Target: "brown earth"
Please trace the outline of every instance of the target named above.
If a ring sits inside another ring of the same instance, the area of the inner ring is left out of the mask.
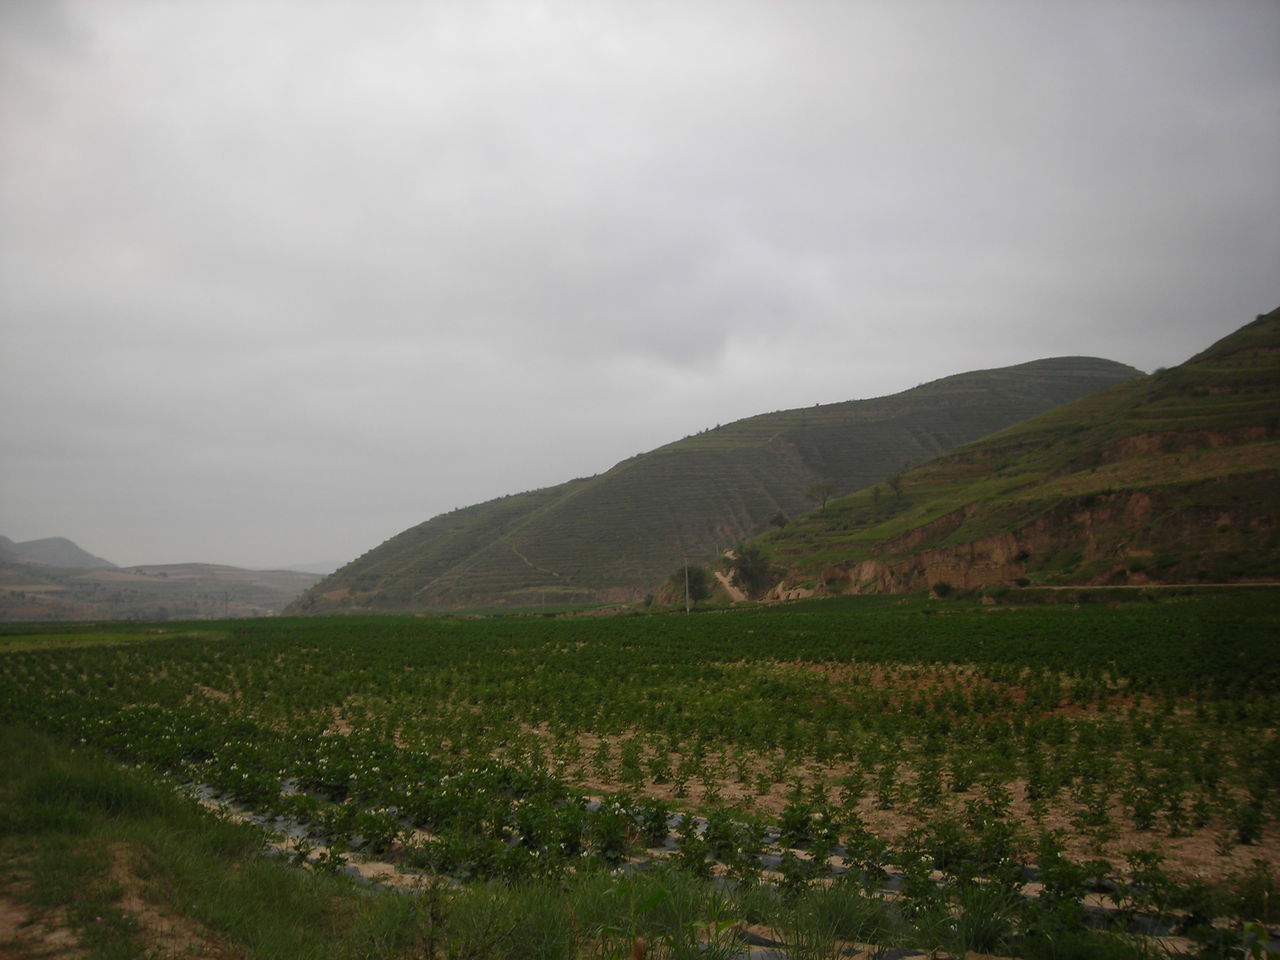
[[[1194,542],[1214,537],[1226,549],[1246,547],[1272,528],[1275,517],[1193,507],[1158,506],[1145,490],[1100,495],[1089,508],[1068,500],[1018,529],[959,544],[937,547],[895,559],[960,528],[979,508],[971,503],[878,546],[882,558],[831,565],[823,571],[822,579],[838,593],[903,593],[927,589],[941,581],[961,590],[996,585],[1012,586],[1032,572],[1034,558],[1063,551],[1066,546],[1078,548],[1081,562],[1112,561],[1101,573],[1079,578],[1079,585],[1144,585],[1160,579],[1130,563],[1135,558],[1149,557],[1158,550],[1154,534],[1141,534],[1159,513],[1159,542]],[[781,599],[793,587],[785,581],[771,593],[770,599]]]
[[[229,960],[242,956],[239,952],[230,950],[201,925],[193,920],[175,913],[162,905],[163,897],[152,885],[140,877],[142,852],[123,844],[116,844],[110,851],[112,859],[111,880],[122,892],[117,906],[135,921],[149,955],[177,960],[203,958],[210,960]]]
[[[1078,861],[1108,858],[1119,872],[1125,867],[1127,850],[1154,849],[1164,857],[1164,866],[1172,873],[1221,880],[1249,869],[1257,859],[1280,865],[1280,823],[1269,822],[1260,841],[1252,845],[1224,844],[1219,839],[1229,832],[1228,824],[1216,821],[1176,838],[1163,829],[1134,830],[1117,797],[1109,805],[1112,826],[1105,831],[1084,832],[1073,822],[1074,810],[1068,791],[1037,813],[1027,798],[1025,779],[1004,783],[1011,795],[1011,818],[1030,839],[1039,829],[1062,830],[1066,854]],[[577,736],[582,755],[578,762],[549,761],[548,768],[592,796],[626,792],[671,803],[676,809],[701,814],[715,804],[746,814],[778,817],[789,803],[792,783],[824,784],[828,800],[839,808],[837,781],[859,770],[855,765],[809,763],[788,768],[785,782],[772,782],[761,792],[753,780],[783,758],[783,751],[753,755],[745,784],[728,772],[736,765],[730,752],[706,755],[704,762],[723,772],[707,780],[689,775],[682,789],[675,780],[660,784],[647,780],[639,790],[615,776],[601,777],[590,759],[602,741],[608,742],[615,770],[626,735],[602,737],[585,731]],[[896,797],[888,810],[878,806],[871,786],[855,807],[863,823],[873,833],[891,842],[900,841],[907,833],[947,814],[959,815],[966,801],[983,798],[981,788],[946,793],[935,808],[919,808]],[[680,767],[681,755],[671,752],[666,757],[673,773]],[[527,730],[547,738],[546,728]],[[898,782],[910,784],[910,776],[904,771]],[[1117,704],[1135,704],[1137,700],[1120,698]],[[654,754],[646,750],[643,755],[646,766]]]
[[[0,890],[0,960],[80,960],[88,955],[61,911],[38,911],[15,898],[16,890],[5,888]]]

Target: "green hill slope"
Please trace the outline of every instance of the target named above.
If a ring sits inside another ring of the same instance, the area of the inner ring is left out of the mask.
[[[1131,367],[1094,358],[1057,358],[945,378],[893,396],[760,415],[717,428],[623,461],[604,474],[476,505],[434,518],[401,533],[326,578],[291,607],[292,612],[419,609],[636,600],[656,588],[683,559],[704,560],[765,529],[776,512],[792,516],[814,509],[805,491],[819,481],[830,481],[839,493],[858,489],[953,447],[1095,391],[1141,375]]]
[[[861,490],[759,542],[775,568],[787,571],[774,596],[795,596],[815,592],[898,592],[927,588],[938,582],[965,588],[996,584],[1140,584],[1150,582],[1223,582],[1277,579],[1280,571],[1280,309],[1260,318],[1178,367],[1105,390],[958,449],[883,483]]]
[[[115,568],[114,563],[89,553],[70,540],[60,537],[55,537],[16,543],[5,536],[0,536],[0,560],[24,563],[34,562],[58,567],[86,569]]]

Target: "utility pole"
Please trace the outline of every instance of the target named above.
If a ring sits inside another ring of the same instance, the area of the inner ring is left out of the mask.
[[[689,576],[689,568],[687,560],[687,555],[682,555],[684,563],[685,597],[686,615],[690,615],[690,599]]]

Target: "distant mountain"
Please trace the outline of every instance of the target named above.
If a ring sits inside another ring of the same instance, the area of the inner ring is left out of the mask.
[[[85,569],[114,568],[115,564],[86,552],[70,540],[60,537],[49,538],[16,543],[7,537],[0,535],[0,559],[8,559],[48,564],[52,566]]]
[[[333,573],[344,565],[344,561],[313,561],[301,563],[293,563],[285,565],[279,569],[315,574],[323,576]]]
[[[16,561],[0,557],[0,620],[200,619],[269,616],[280,613],[288,603],[321,578],[316,575],[292,571],[253,571],[219,565],[198,563],[88,569],[58,567],[47,564]]]
[[[323,580],[290,607],[290,612],[429,609],[635,600],[656,589],[683,560],[705,560],[767,528],[774,517],[799,515],[816,507],[806,492],[821,484],[839,494],[859,489],[951,448],[1093,392],[1141,376],[1140,370],[1106,360],[1070,356],[947,377],[892,396],[764,414],[706,431],[621,462],[606,473],[457,510],[404,531]]]
[[[1047,585],[1242,582],[1280,579],[1280,313],[1280,309],[1257,319],[1180,366],[1105,390],[954,450],[885,482],[869,486],[756,541],[783,578],[773,596],[839,592],[903,592],[943,583],[955,588],[1021,584]]]

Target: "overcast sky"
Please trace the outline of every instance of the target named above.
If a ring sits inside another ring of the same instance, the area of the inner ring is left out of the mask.
[[[618,460],[707,427],[769,410],[892,393],[947,374],[1059,355],[1099,355],[1149,369],[1176,364],[1280,302],[1280,6],[1275,0],[1015,0],[1011,2],[876,0],[552,0],[545,2],[322,0],[5,0],[0,5],[0,532],[18,540],[61,535],[119,564],[200,560],[256,567],[352,558],[411,525],[453,508],[606,470]]]

